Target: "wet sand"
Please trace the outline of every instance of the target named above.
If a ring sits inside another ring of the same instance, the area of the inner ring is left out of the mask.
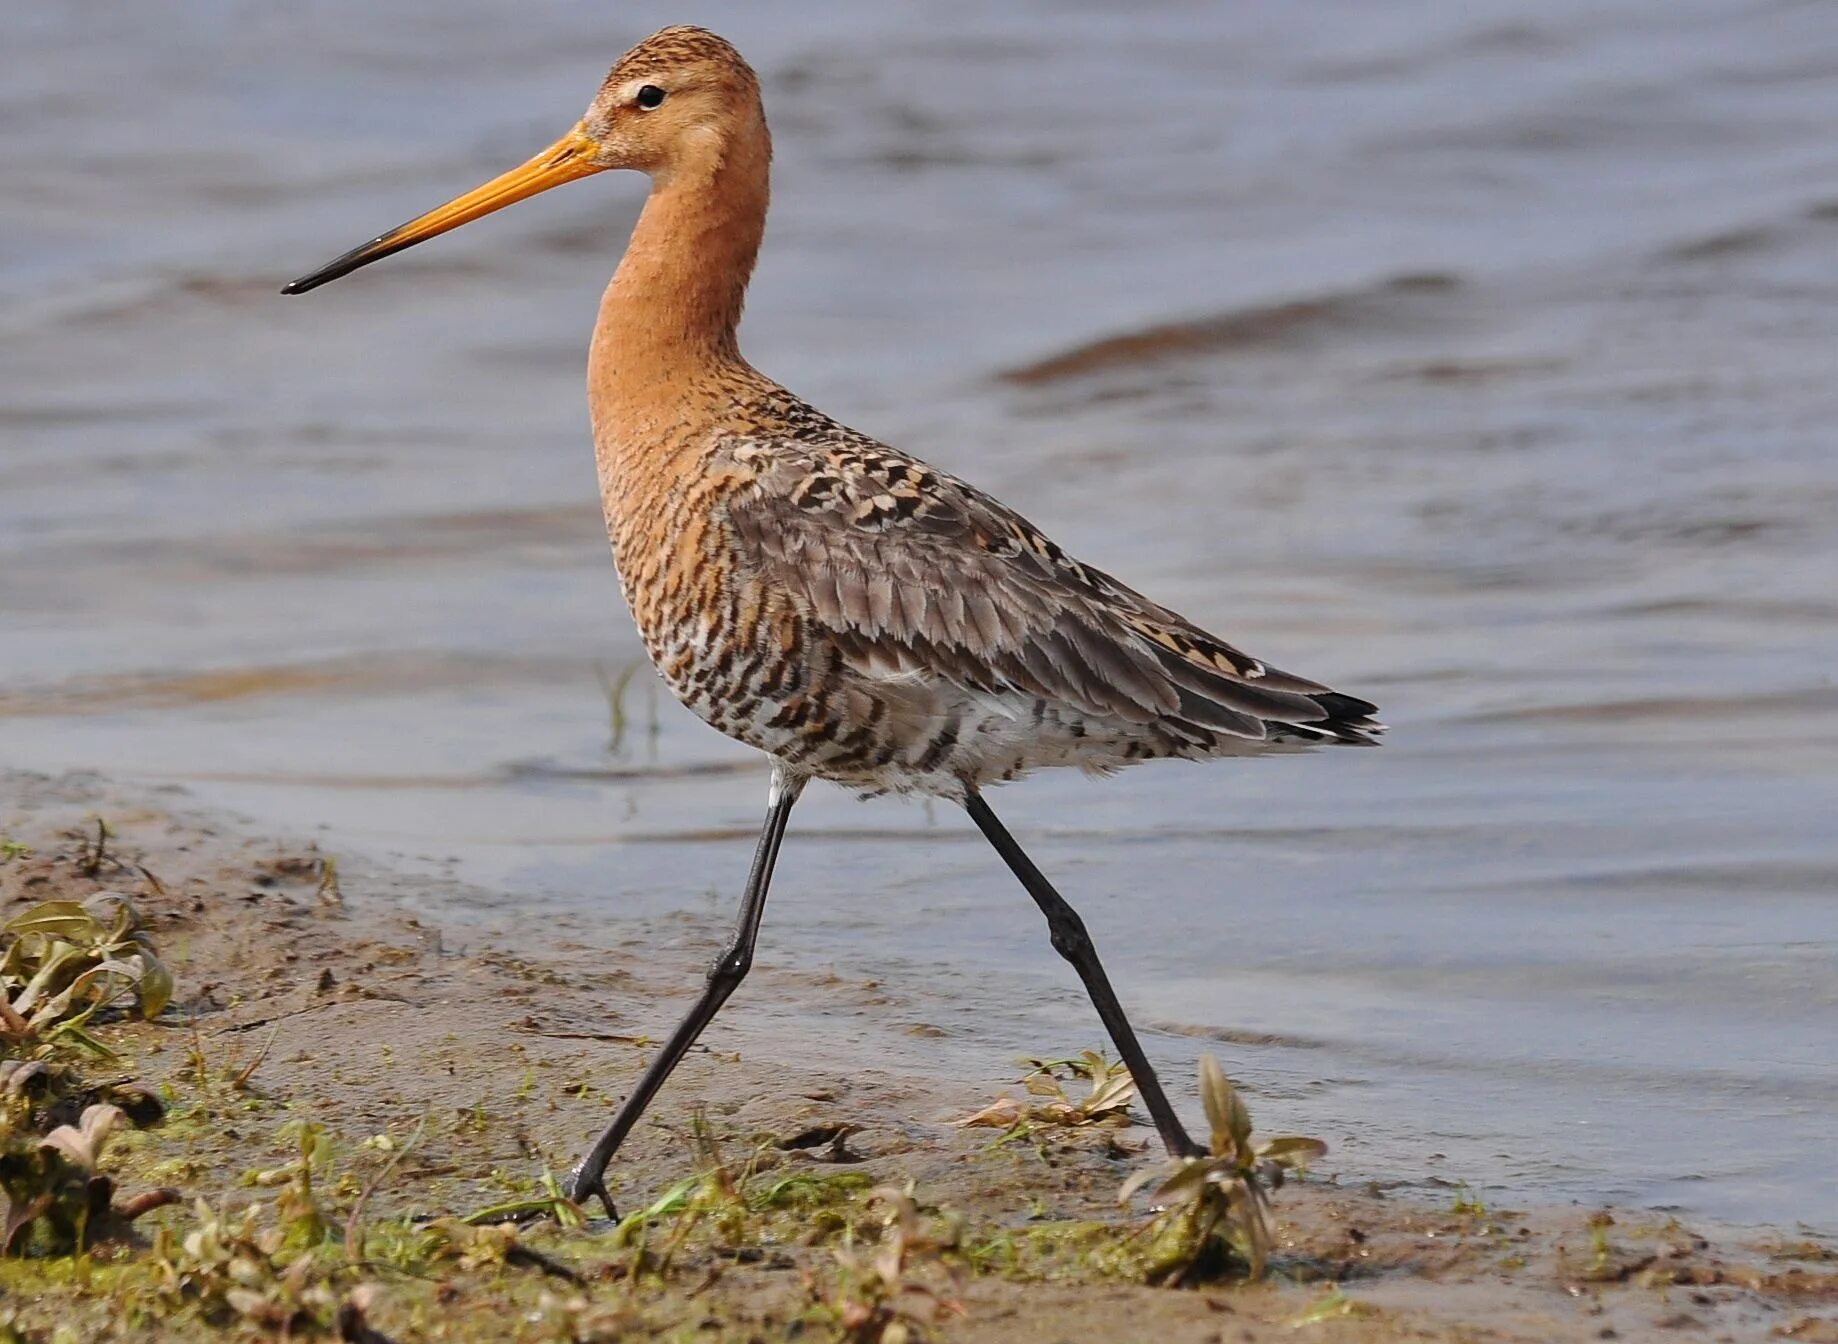
[[[139,904],[180,984],[174,1006],[154,1024],[119,1022],[101,1029],[129,1074],[167,1087],[173,1116],[135,1140],[121,1173],[130,1192],[155,1174],[191,1195],[236,1205],[269,1197],[240,1174],[283,1161],[285,1119],[320,1119],[346,1154],[375,1134],[405,1140],[425,1116],[424,1139],[370,1194],[367,1217],[458,1212],[493,1205],[545,1163],[562,1168],[640,1068],[649,1032],[678,1005],[716,934],[712,928],[655,955],[618,958],[533,926],[487,939],[419,917],[428,882],[340,854],[329,884],[319,846],[247,830],[173,790],[122,789],[92,776],[9,776],[0,833],[31,851],[0,862],[0,915],[37,901],[122,889]],[[1352,1154],[1335,1154],[1277,1195],[1277,1254],[1267,1283],[1158,1290],[1105,1279],[1075,1258],[914,1272],[953,1305],[926,1328],[950,1340],[1074,1339],[1278,1340],[1318,1333],[1358,1340],[1832,1339],[1838,1328],[1838,1251],[1792,1227],[1738,1232],[1631,1211],[1575,1206],[1483,1208],[1470,1191],[1390,1188]],[[800,1036],[762,1024],[746,1002],[768,997],[803,1013],[898,1019],[898,1004],[876,983],[761,971],[713,1046],[693,1053],[615,1166],[617,1198],[636,1206],[696,1167],[689,1113],[699,1105],[727,1151],[846,1128],[845,1144],[768,1148],[779,1175],[848,1167],[879,1186],[913,1180],[922,1206],[961,1214],[964,1246],[1007,1233],[1022,1241],[1075,1221],[1130,1225],[1113,1201],[1149,1131],[1043,1132],[1040,1141],[992,1148],[989,1131],[955,1125],[990,1094],[883,1063],[839,1066]],[[547,1339],[608,1325],[717,1338],[777,1337],[812,1314],[809,1280],[831,1264],[833,1243],[753,1246],[729,1233],[693,1243],[669,1271],[632,1288],[633,1249],[614,1245],[604,1225],[527,1235],[581,1281],[557,1284],[529,1264],[418,1276],[361,1268],[341,1279],[341,1294],[363,1283],[370,1325],[400,1339]],[[11,1271],[1,1300],[28,1330],[72,1320],[110,1339],[185,1339],[203,1329],[185,1318],[126,1326],[113,1299],[161,1219],[184,1233],[191,1211],[179,1204],[137,1223],[138,1240],[101,1249],[93,1279],[26,1284],[31,1262]],[[229,1121],[200,1128],[195,1080],[201,1067],[226,1077],[252,1065]],[[1280,1124],[1281,1101],[1252,1096],[1259,1121]],[[99,863],[91,842],[100,816],[114,835]],[[1084,1044],[1059,1037],[1036,1043],[1049,1054]]]

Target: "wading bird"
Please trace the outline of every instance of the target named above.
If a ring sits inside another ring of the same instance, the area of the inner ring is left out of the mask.
[[[1369,743],[1380,730],[1372,704],[1270,667],[1068,554],[1017,513],[963,481],[835,422],[754,369],[742,358],[735,335],[767,215],[771,143],[756,75],[730,43],[698,27],[670,27],[646,39],[619,59],[579,123],[546,151],[493,181],[376,238],[284,288],[296,295],[558,184],[614,168],[648,173],[652,188],[598,313],[588,360],[588,395],[605,515],[623,590],[657,671],[691,711],[772,759],[768,809],[731,943],[711,968],[704,991],[566,1183],[572,1198],[609,1200],[603,1179],[609,1161],[670,1073],[750,969],[770,877],[792,807],[809,779],[827,779],[864,794],[922,794],[961,804],[1045,914],[1053,947],[1075,967],[1172,1157],[1199,1155],[1150,1066],[1080,920],[991,811],[984,789],[1043,766],[1073,766],[1102,774],[1142,760],[1240,755],[1276,743]]]

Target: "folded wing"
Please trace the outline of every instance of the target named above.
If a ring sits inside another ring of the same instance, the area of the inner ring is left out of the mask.
[[[1229,737],[1369,742],[1383,727],[1372,720],[1375,705],[1263,664],[1106,575],[1075,560],[1022,517],[961,480],[838,427],[836,442],[803,444],[738,442],[729,450],[735,467],[750,482],[730,497],[727,514],[737,536],[772,584],[796,594],[858,670],[874,676],[940,678],[973,691],[1036,698],[1126,724],[1182,725]]]

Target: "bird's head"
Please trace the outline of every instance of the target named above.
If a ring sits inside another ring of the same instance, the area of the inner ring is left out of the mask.
[[[709,171],[737,149],[750,146],[764,127],[758,79],[733,45],[704,29],[682,26],[663,29],[632,48],[615,64],[576,130],[594,143],[589,153],[598,169],[636,169],[659,179],[679,173]]]
[[[770,154],[757,77],[732,44],[701,28],[678,26],[663,29],[633,47],[616,63],[580,121],[558,141],[522,165],[457,198],[366,243],[283,288],[283,293],[300,294],[390,255],[562,183],[616,168],[646,172],[656,183],[710,177],[737,155]]]

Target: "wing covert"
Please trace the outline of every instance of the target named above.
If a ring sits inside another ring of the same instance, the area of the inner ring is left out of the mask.
[[[851,661],[870,675],[939,678],[980,693],[1019,693],[1130,723],[1169,721],[1242,738],[1264,738],[1267,723],[1303,725],[1348,717],[1316,697],[1334,695],[1326,688],[1265,666],[1104,574],[1078,562],[1018,514],[958,479],[870,440],[853,437],[839,444],[738,443],[730,450],[735,466],[749,481],[728,498],[727,515],[738,539],[772,584],[796,595]],[[1341,696],[1361,719],[1372,707]]]

